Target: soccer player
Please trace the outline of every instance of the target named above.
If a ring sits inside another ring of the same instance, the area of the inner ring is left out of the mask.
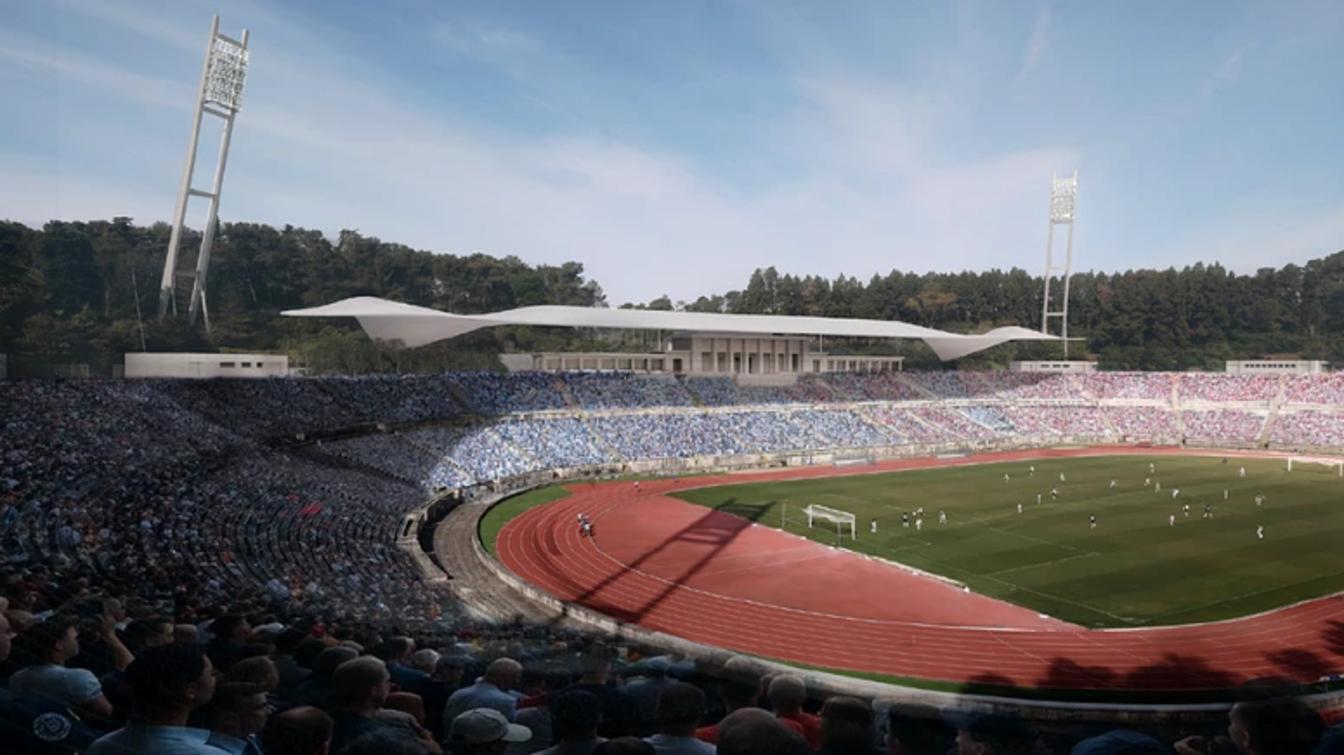
[[[1008,473],[1004,473],[1003,478],[1004,482],[1008,482],[1010,481],[1010,477]]]
[[[1096,514],[1090,514],[1089,519],[1090,529],[1094,529],[1097,525],[1097,521],[1095,515]]]
[[[1176,518],[1175,514],[1170,514],[1169,517],[1169,526],[1174,526],[1174,523]]]
[[[1037,492],[1036,497],[1036,503],[1039,505],[1042,501],[1042,494]]]
[[[909,514],[903,511],[901,515],[902,526],[908,528],[909,526]]]
[[[1226,501],[1228,500],[1229,493],[1228,489],[1224,489],[1223,496],[1223,500]]]
[[[1117,485],[1117,480],[1113,479],[1111,479],[1109,485],[1109,489],[1114,489]]]
[[[1149,466],[1149,470],[1150,474],[1154,474],[1155,472],[1155,464],[1150,462]]]
[[[640,489],[640,480],[635,480],[634,483],[634,488],[637,493]]]
[[[947,524],[947,516],[944,510],[939,510],[939,523],[944,525]]]
[[[915,520],[915,527],[917,531],[922,531],[922,524],[923,520],[922,517],[917,517]]]
[[[1060,482],[1065,482],[1066,480],[1065,473],[1061,472],[1059,476],[1059,478]]]
[[[1170,496],[1174,499],[1178,497],[1180,492],[1179,488],[1173,488],[1172,491],[1172,496]]]
[[[1156,481],[1158,482],[1155,482],[1155,489],[1154,487],[1155,492],[1161,492],[1161,490],[1160,481]]]
[[[1035,470],[1036,472],[1034,465],[1030,466],[1029,467],[1029,474],[1030,476],[1034,476]]]
[[[1239,478],[1245,478],[1246,474],[1246,471],[1244,466],[1239,467]]]
[[[1259,540],[1264,540],[1264,530],[1263,525],[1258,525],[1256,534]]]
[[[1261,506],[1265,498],[1264,494],[1257,494],[1254,499],[1257,506]]]
[[[1188,503],[1183,506],[1183,516],[1188,517],[1190,513],[1190,507]]]
[[[1051,497],[1053,501],[1057,499],[1058,495],[1058,491],[1056,488],[1052,488],[1050,492]]]
[[[1017,505],[1017,513],[1019,514],[1023,513],[1023,507],[1020,501]]]
[[[870,522],[870,534],[877,534],[878,530],[878,525],[876,519],[872,519]]]
[[[1149,487],[1152,483],[1151,477],[1146,477],[1144,483],[1145,487]]]
[[[1207,519],[1211,519],[1213,515],[1212,510],[1210,504],[1205,503],[1204,506],[1204,512],[1201,518]]]

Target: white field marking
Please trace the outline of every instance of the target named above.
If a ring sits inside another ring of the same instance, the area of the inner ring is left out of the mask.
[[[1000,570],[983,574],[982,576],[993,576],[1042,567],[1051,566],[1074,560],[1093,557],[1101,555],[1099,552],[1086,552],[1047,561],[1014,567]]]
[[[1344,575],[1344,569],[1336,572],[1311,577],[1293,582],[1264,588],[1206,603],[1188,607],[1179,610],[1156,615],[1148,620],[1154,620],[1233,602],[1245,598],[1272,591],[1285,589],[1317,580]],[[1268,613],[1288,607],[1284,606],[1267,610],[1261,613]],[[1300,602],[1317,600],[1321,598],[1310,598]],[[1178,626],[1190,626],[1188,623]],[[1219,623],[1217,622],[1202,622],[1206,623]],[[1247,617],[1236,617],[1239,619]],[[1337,595],[1342,593],[1333,593]]]

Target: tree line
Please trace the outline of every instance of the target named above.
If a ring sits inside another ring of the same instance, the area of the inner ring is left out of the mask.
[[[414,350],[368,341],[353,322],[281,318],[279,312],[363,294],[466,314],[543,304],[607,307],[601,285],[585,276],[581,262],[532,266],[512,256],[437,254],[343,229],[333,240],[316,230],[245,223],[222,223],[216,238],[207,294],[213,330],[209,339],[179,318],[157,319],[158,288],[169,231],[167,224],[139,226],[120,216],[109,221],[49,222],[40,229],[0,221],[0,352],[9,355],[12,374],[57,363],[87,363],[96,374],[108,374],[127,351],[284,351],[314,372],[399,372],[470,368],[497,369],[499,352],[572,349],[643,350],[657,348],[654,334],[523,327],[490,329]],[[1215,263],[1174,269],[1075,274],[1070,291],[1070,335],[1083,338],[1071,353],[1098,359],[1104,369],[1218,369],[1227,358],[1295,357],[1344,361],[1344,251],[1317,260],[1238,275]],[[676,302],[667,297],[621,306],[687,311],[894,319],[952,331],[973,332],[1004,324],[1040,325],[1042,279],[1019,269],[948,274],[892,272],[867,279],[782,274],[770,267],[755,271],[744,288]],[[904,354],[912,366],[938,367],[932,353],[920,343],[853,340],[826,344],[829,351]],[[962,366],[993,367],[1017,358],[1058,358],[1058,344],[1007,344],[961,362]],[[182,269],[191,269],[200,234],[184,231]]]

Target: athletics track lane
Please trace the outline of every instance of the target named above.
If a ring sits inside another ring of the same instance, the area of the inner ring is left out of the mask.
[[[1231,686],[1250,678],[1274,675],[1309,681],[1343,666],[1339,635],[1344,634],[1344,597],[1325,598],[1250,617],[1211,624],[1115,631],[1090,631],[897,568],[664,496],[669,491],[715,484],[838,474],[835,469],[802,469],[644,482],[638,494],[630,482],[570,485],[572,496],[527,512],[504,526],[497,545],[504,566],[553,595],[625,621],[709,645],[820,666],[949,681],[1077,688],[1184,689]],[[849,473],[1091,453],[1161,453],[1161,449],[1105,449],[1010,452],[956,460],[921,459],[886,462]],[[594,520],[595,538],[580,537],[576,520],[580,511]]]

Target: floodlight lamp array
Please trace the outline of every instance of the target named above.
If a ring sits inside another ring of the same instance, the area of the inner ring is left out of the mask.
[[[1076,177],[1061,179],[1057,178],[1052,181],[1051,209],[1051,223],[1069,223],[1074,220],[1077,185]]]
[[[216,103],[232,111],[240,110],[248,63],[248,50],[230,41],[216,37],[212,46],[207,72],[205,97],[206,101]]]

